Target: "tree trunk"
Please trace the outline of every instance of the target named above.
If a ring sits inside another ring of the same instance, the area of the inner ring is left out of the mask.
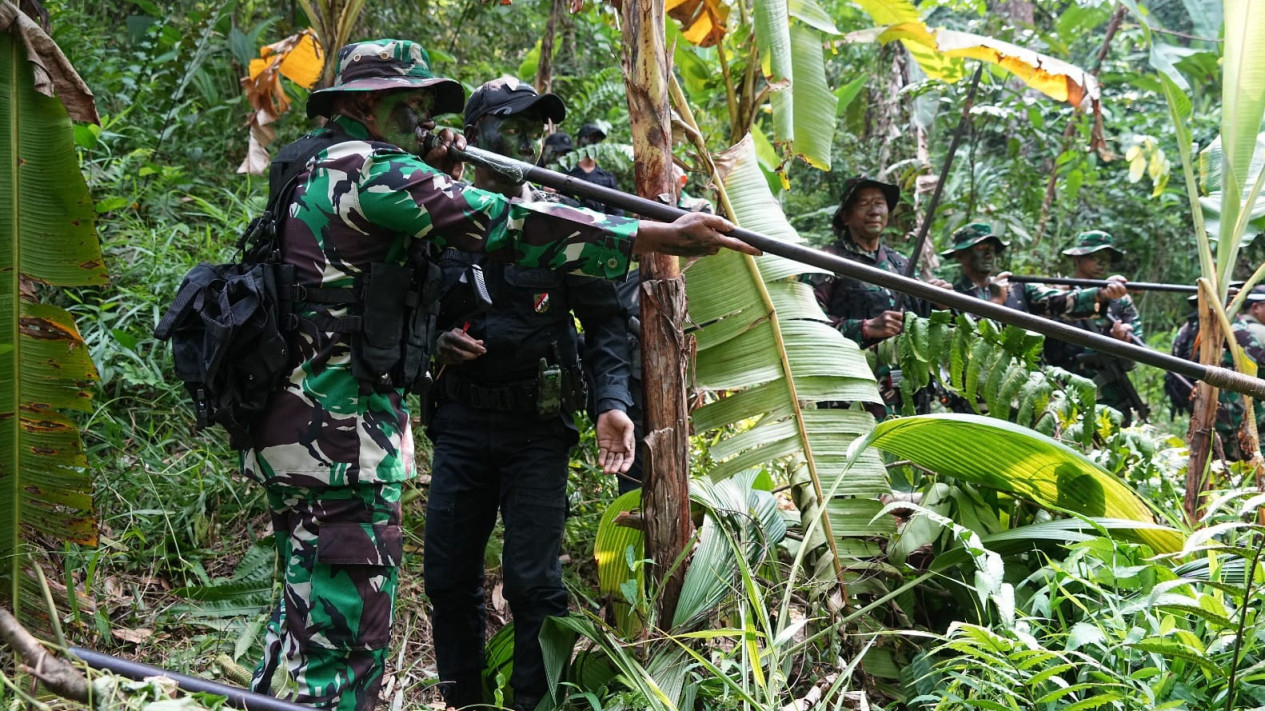
[[[1204,476],[1210,458],[1218,406],[1218,390],[1202,381],[1197,384],[1187,439],[1190,448],[1184,504],[1188,523],[1194,526],[1199,516],[1202,494],[1208,487],[1209,483]],[[1199,349],[1199,362],[1205,364],[1220,365],[1223,347],[1220,324],[1213,314],[1201,290],[1199,294],[1198,307],[1200,316]]]
[[[541,48],[534,85],[538,92],[542,94],[550,92],[552,83],[554,46],[559,17],[563,14],[566,0],[553,0],[541,44]]]
[[[652,562],[651,574],[660,592],[658,609],[660,626],[669,627],[679,597],[685,566],[680,564],[669,577],[694,529],[689,514],[688,479],[688,415],[685,392],[685,364],[690,345],[681,328],[687,309],[684,284],[676,257],[653,254],[641,258],[641,310],[647,456],[644,469],[643,496],[646,553]],[[665,40],[665,0],[624,1],[621,10],[623,22],[622,45],[634,152],[637,194],[650,199],[673,194],[670,175],[671,149],[668,79],[671,68]]]

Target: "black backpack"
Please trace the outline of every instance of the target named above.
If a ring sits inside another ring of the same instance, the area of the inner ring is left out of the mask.
[[[269,398],[294,367],[288,335],[298,326],[293,312],[294,266],[280,263],[279,235],[299,175],[312,156],[347,138],[328,129],[305,137],[285,147],[273,161],[270,172],[270,194],[265,212],[251,221],[237,243],[239,261],[223,264],[200,263],[185,276],[175,299],[154,330],[155,338],[171,341],[176,373],[193,399],[198,430],[218,423],[228,432],[232,448],[249,448],[251,427],[265,409]]]

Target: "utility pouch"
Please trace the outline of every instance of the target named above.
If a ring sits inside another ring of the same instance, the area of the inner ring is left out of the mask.
[[[537,415],[543,419],[559,415],[562,411],[562,369],[557,365],[550,365],[545,358],[540,358],[539,363],[535,400]]]
[[[409,392],[425,394],[434,382],[428,369],[436,338],[440,305],[438,297],[442,289],[443,277],[442,269],[432,261],[419,268],[416,291],[410,294],[410,308],[409,317],[406,327],[403,360],[403,384]]]
[[[379,390],[389,389],[397,383],[397,368],[401,365],[406,312],[409,306],[405,297],[412,285],[412,270],[405,266],[382,263],[372,263],[363,290],[362,317],[361,330],[353,337],[352,368],[354,378]]]

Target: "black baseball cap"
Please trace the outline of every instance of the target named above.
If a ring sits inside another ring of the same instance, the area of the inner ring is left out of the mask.
[[[564,131],[559,130],[549,135],[545,140],[544,145],[555,153],[560,154],[574,150],[574,145],[571,136]]]
[[[508,116],[536,108],[543,114],[542,118],[558,123],[564,120],[566,111],[562,100],[552,93],[539,94],[532,85],[511,77],[502,77],[483,84],[472,93],[465,107],[464,119],[467,126],[473,125],[484,115]]]
[[[599,136],[599,140],[604,140],[607,136],[606,132],[597,123],[586,123],[581,128],[576,135],[577,138],[583,138],[587,136],[594,135]]]

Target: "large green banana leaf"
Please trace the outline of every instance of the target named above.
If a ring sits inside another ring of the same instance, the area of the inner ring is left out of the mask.
[[[871,429],[874,420],[862,410],[816,409],[816,403],[834,401],[880,402],[876,384],[861,350],[828,324],[809,287],[797,278],[818,270],[775,256],[749,257],[731,251],[698,260],[686,271],[690,318],[698,327],[695,386],[719,396],[692,414],[697,433],[722,429],[727,433],[710,451],[717,463],[710,475],[715,481],[749,468],[776,464],[784,466],[796,488],[797,502],[806,522],[823,516],[819,495],[821,482],[841,472],[850,442]],[[742,226],[790,242],[800,241],[776,202],[758,165],[754,143],[749,136],[717,159],[734,219]],[[817,530],[822,537],[806,542],[813,548],[827,543],[833,553],[840,530],[863,536],[883,535],[882,526],[870,522],[880,507],[876,497],[890,489],[886,472],[878,456],[869,452],[851,472],[838,500],[830,502],[828,519]],[[826,554],[817,559],[817,573],[836,574],[836,556]]]
[[[19,609],[23,560],[20,547],[28,530],[59,539],[94,544],[96,539],[89,472],[76,425],[59,410],[88,410],[96,371],[71,317],[64,309],[35,301],[39,284],[60,286],[104,284],[106,277],[94,224],[94,208],[78,166],[70,120],[61,100],[35,91],[35,57],[29,57],[21,34],[40,30],[9,15],[0,26],[0,142],[0,558],[15,612]],[[41,46],[55,46],[40,32]]]
[[[1257,0],[1223,0],[1225,27],[1223,52],[1222,115],[1221,132],[1223,173],[1222,198],[1219,212],[1221,228],[1217,248],[1217,262],[1219,285],[1228,284],[1235,266],[1246,222],[1239,219],[1242,213],[1246,187],[1248,205],[1254,205],[1261,189],[1265,173],[1258,172],[1257,180],[1248,183],[1249,173],[1257,147],[1257,138],[1265,111],[1265,46],[1260,39],[1265,36],[1265,4]]]
[[[885,421],[854,445],[857,454],[870,445],[948,477],[995,489],[1057,511],[1069,511],[1089,518],[1131,521],[1148,524],[1132,530],[1131,535],[1161,554],[1182,551],[1185,536],[1176,529],[1155,525],[1158,513],[1125,483],[1074,450],[1046,436],[1003,420],[973,415],[940,414],[915,416]]]

